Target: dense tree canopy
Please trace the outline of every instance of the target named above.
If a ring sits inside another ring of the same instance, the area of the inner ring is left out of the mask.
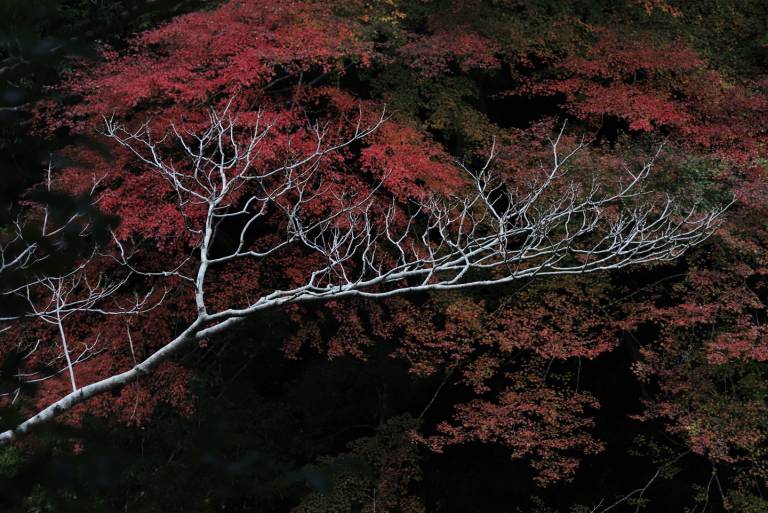
[[[767,490],[766,197],[768,102],[768,11],[760,0],[579,1],[452,0],[232,1],[145,7],[134,14],[67,1],[61,34],[43,24],[36,37],[69,37],[101,15],[134,36],[90,35],[98,55],[72,51],[52,65],[52,84],[9,106],[29,123],[2,140],[10,155],[22,155],[31,138],[58,147],[50,159],[26,158],[3,220],[0,329],[1,428],[10,429],[67,394],[133,368],[195,325],[194,335],[172,356],[64,412],[58,424],[0,448],[1,503],[8,511],[82,511],[84,496],[96,511],[345,511],[434,512],[579,511],[765,511]],[[490,238],[505,242],[466,266],[440,267],[444,250],[469,262]],[[212,260],[202,304],[196,261]],[[436,287],[461,282],[498,282],[494,288]],[[398,269],[397,280],[369,282],[382,269]],[[281,309],[255,308],[265,290]],[[599,261],[605,234],[609,235],[611,263]],[[13,266],[31,242],[29,265]],[[28,60],[9,52],[9,65]]]

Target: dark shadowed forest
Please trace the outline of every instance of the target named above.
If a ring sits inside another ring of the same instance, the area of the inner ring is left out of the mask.
[[[758,0],[0,0],[0,513],[246,513],[768,513],[768,2]]]

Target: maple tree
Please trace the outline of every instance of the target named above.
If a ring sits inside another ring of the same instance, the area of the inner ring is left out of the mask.
[[[381,428],[381,444],[403,450],[389,459],[369,452],[376,437],[348,445],[374,459],[379,481],[348,475],[337,495],[311,497],[298,511],[370,500],[359,487],[381,486],[380,507],[418,511],[418,502],[395,468],[415,466],[410,439],[436,451],[477,442],[502,444],[513,458],[529,461],[540,486],[578,478],[579,461],[612,450],[600,426],[606,400],[588,375],[608,356],[627,349],[632,355],[626,369],[643,388],[642,404],[625,415],[648,427],[659,421],[677,453],[657,458],[665,472],[688,459],[711,463],[707,503],[719,485],[720,504],[746,510],[763,488],[764,376],[764,143],[768,104],[759,75],[739,82],[713,63],[724,57],[696,46],[699,7],[688,2],[618,2],[583,13],[582,3],[447,1],[433,2],[228,2],[210,11],[189,14],[136,37],[125,51],[104,50],[104,62],[94,69],[76,68],[66,80],[70,103],[42,102],[36,113],[40,132],[102,133],[112,144],[108,155],[95,148],[71,147],[64,152],[77,165],[55,173],[43,187],[81,196],[88,205],[121,218],[66,272],[4,282],[31,310],[24,322],[9,319],[0,352],[20,352],[19,379],[6,400],[20,402],[27,382],[44,379],[23,410],[37,414],[21,430],[93,396],[67,415],[71,423],[87,413],[112,415],[125,422],[145,424],[162,401],[185,415],[196,415],[188,386],[196,369],[167,356],[182,345],[207,348],[229,327],[258,310],[281,306],[295,325],[281,342],[288,358],[305,358],[309,347],[336,359],[348,355],[364,360],[376,345],[393,344],[392,356],[408,363],[412,375],[443,380],[424,411]],[[89,241],[90,214],[58,220],[55,234],[43,228],[41,242],[29,242],[22,224],[7,232],[6,262],[21,267],[43,263],[60,232]],[[684,196],[710,214],[682,217],[653,189]],[[45,207],[24,205],[31,226],[45,219]],[[460,289],[494,282],[510,296]],[[626,264],[670,260],[678,263],[622,272]],[[457,389],[453,403],[433,415],[431,408],[450,392]],[[649,486],[619,500],[642,499],[660,474],[651,472]],[[682,257],[683,250],[706,240],[718,226],[715,241]],[[420,290],[433,290],[428,299],[393,296]],[[595,134],[582,148],[572,133]],[[654,30],[686,23],[688,32]],[[736,195],[733,216],[719,215]],[[538,276],[542,279],[518,289],[518,280]],[[606,271],[598,279],[577,275],[592,270]],[[321,310],[302,304],[328,300]],[[613,505],[607,497],[593,512]],[[552,282],[543,276],[572,274]],[[393,116],[382,116],[384,102]]]

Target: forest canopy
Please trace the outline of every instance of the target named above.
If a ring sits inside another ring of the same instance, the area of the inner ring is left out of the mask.
[[[326,512],[768,512],[767,240],[768,8],[762,0],[316,0],[135,2],[46,1],[41,9],[13,0],[1,7],[0,92],[0,507],[1,511]]]

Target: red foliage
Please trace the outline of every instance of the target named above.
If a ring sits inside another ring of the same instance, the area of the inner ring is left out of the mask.
[[[435,75],[449,72],[452,64],[465,72],[471,69],[489,69],[498,68],[500,64],[499,58],[495,55],[500,49],[498,43],[475,33],[470,27],[462,26],[438,28],[433,34],[415,36],[412,40],[400,48],[401,55],[409,65],[428,75]]]
[[[496,401],[475,400],[456,407],[455,418],[457,425],[442,423],[437,426],[439,434],[425,439],[426,443],[439,452],[447,444],[465,443],[474,441],[499,443],[509,449],[513,458],[531,458],[533,467],[537,470],[536,482],[543,485],[572,476],[578,467],[580,455],[599,452],[602,448],[601,444],[593,439],[586,430],[593,425],[593,421],[585,414],[585,410],[597,407],[596,401],[589,394],[563,392],[543,387],[537,387],[535,383],[521,383],[518,387],[506,390],[500,393]]]
[[[202,109],[189,110],[190,106],[205,107],[212,99],[241,94],[240,101],[247,105],[259,101],[275,80],[311,70],[322,72],[342,71],[349,60],[365,65],[371,57],[371,46],[361,41],[357,27],[348,20],[338,18],[320,4],[289,0],[267,3],[229,1],[211,12],[193,13],[179,18],[161,28],[146,32],[136,38],[127,56],[108,51],[104,55],[106,62],[96,70],[82,71],[73,75],[69,83],[72,91],[84,99],[68,114],[67,119],[94,121],[93,117],[112,112],[124,115],[137,107],[143,115],[160,114],[167,119],[177,120]]]

